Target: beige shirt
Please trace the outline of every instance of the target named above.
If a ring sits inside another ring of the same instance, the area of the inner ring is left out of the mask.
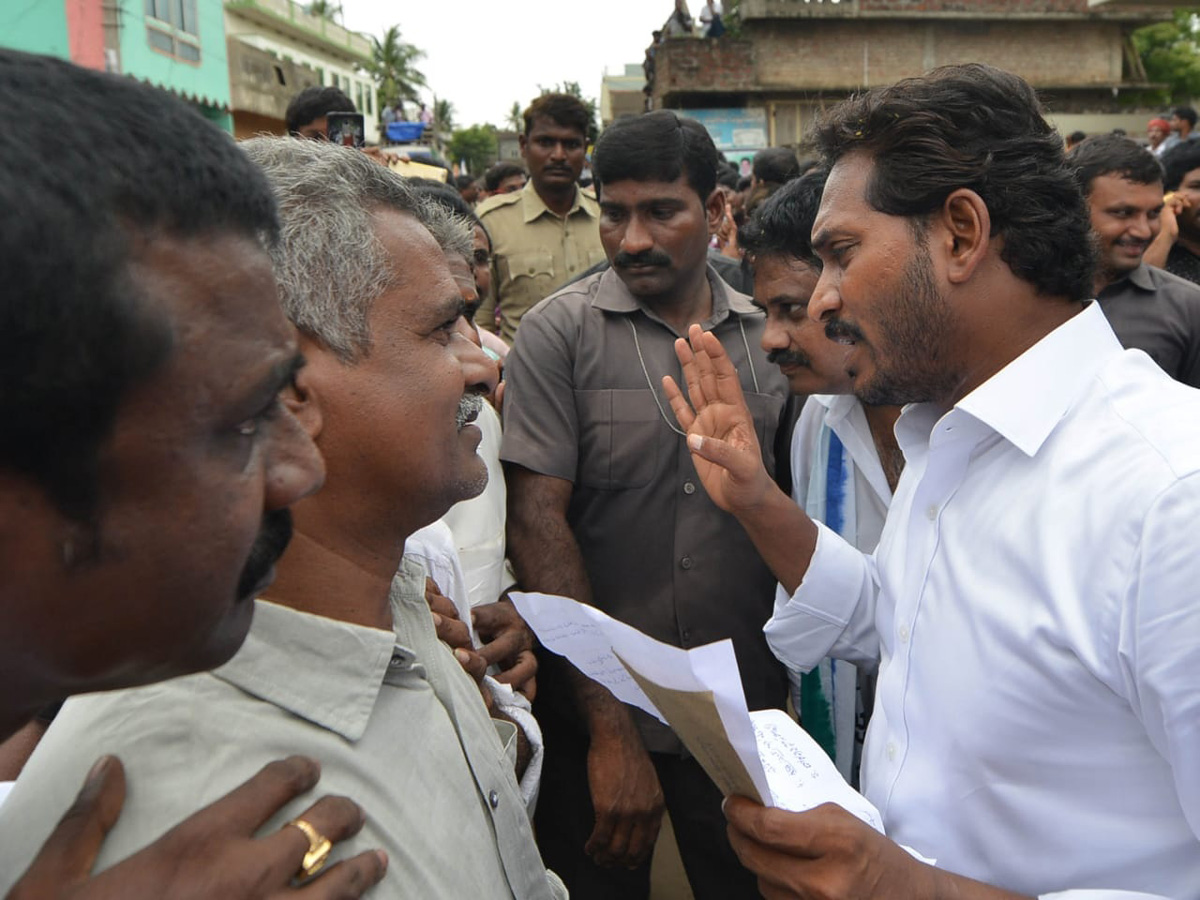
[[[495,313],[498,306],[500,319],[499,334],[509,345],[513,342],[520,320],[529,309],[574,278],[605,259],[598,231],[599,205],[593,197],[577,189],[574,203],[564,218],[550,212],[530,181],[522,191],[489,198],[476,210],[491,237],[493,248],[492,294],[482,302],[475,320],[483,327],[496,332]]]
[[[363,804],[368,818],[360,834],[334,847],[332,859],[343,859],[377,846],[388,853],[391,864],[383,882],[371,891],[371,898],[563,898],[566,891],[542,863],[512,769],[512,724],[490,719],[474,683],[436,636],[424,596],[424,570],[406,559],[392,586],[394,632],[357,626],[258,600],[250,635],[239,653],[223,668],[142,688],[76,697],[67,702],[0,811],[0,896],[18,878],[76,794],[95,758],[115,752],[124,761],[129,789],[122,815],[101,848],[95,871],[104,870],[150,843],[169,828],[240,784],[271,760],[297,753],[316,757],[323,766],[317,790],[289,803],[260,829],[263,834],[277,830],[324,794],[344,794]]]

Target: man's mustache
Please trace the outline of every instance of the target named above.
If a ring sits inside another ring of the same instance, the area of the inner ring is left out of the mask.
[[[459,430],[476,419],[484,403],[482,395],[478,393],[470,393],[464,395],[460,401],[456,417],[456,423]]]
[[[671,263],[670,257],[660,251],[648,250],[637,254],[631,254],[625,251],[618,251],[612,262],[613,266],[620,268],[639,266],[649,266],[668,267]]]
[[[859,328],[842,320],[834,318],[826,322],[825,329],[825,334],[828,339],[841,343],[848,341],[859,342],[865,342],[865,337]]]
[[[239,579],[237,594],[239,599],[246,599],[259,587],[271,568],[282,556],[291,539],[293,530],[291,512],[285,508],[271,511],[264,514],[261,527]]]
[[[801,351],[776,349],[769,352],[767,358],[769,363],[779,366],[786,366],[793,367],[798,366],[811,367],[811,361],[809,357]]]

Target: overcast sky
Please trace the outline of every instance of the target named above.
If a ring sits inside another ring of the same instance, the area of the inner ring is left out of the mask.
[[[673,0],[600,0],[586,3],[566,0],[342,0],[345,27],[379,37],[393,23],[400,26],[403,39],[426,51],[421,66],[432,92],[453,102],[459,127],[486,122],[502,127],[514,99],[524,107],[538,92],[538,85],[550,86],[563,81],[578,81],[585,95],[599,100],[602,75],[623,73],[625,63],[641,64],[652,33],[666,21],[673,7]],[[701,0],[689,3],[693,16],[698,13]]]

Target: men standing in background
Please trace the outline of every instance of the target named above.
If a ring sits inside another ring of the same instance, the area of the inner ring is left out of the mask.
[[[304,89],[294,96],[288,105],[285,115],[287,133],[295,137],[322,140],[328,140],[328,130],[327,117],[330,112],[357,112],[356,107],[351,99],[336,86],[313,86]]]
[[[874,551],[904,462],[892,430],[901,410],[898,406],[864,404],[853,395],[853,380],[846,370],[847,348],[827,338],[822,325],[807,316],[807,305],[824,266],[809,243],[827,173],[819,169],[786,184],[762,204],[740,233],[753,274],[755,303],[766,310],[767,322],[762,342],[769,361],[779,366],[794,395],[809,395],[791,439],[792,496],[796,504],[865,553]],[[789,668],[794,706],[806,731],[828,752],[847,781],[857,786],[862,745],[874,695],[874,666],[858,667],[844,660],[825,659],[810,671]]]
[[[548,93],[537,98],[524,112],[525,132],[519,137],[521,153],[531,178],[521,191],[490,198],[479,206],[478,213],[492,239],[494,272],[491,295],[482,301],[477,320],[482,328],[495,331],[511,345],[523,315],[542,299],[605,257],[597,229],[598,208],[595,200],[580,190],[576,183],[584,166],[590,115],[582,102],[571,95]]]
[[[1200,386],[1200,286],[1144,263],[1143,257],[1160,233],[1163,201],[1163,170],[1158,160],[1131,140],[1115,135],[1100,135],[1084,141],[1068,155],[1076,182],[1087,200],[1093,236],[1099,250],[1099,262],[1094,281],[1095,296],[1123,346],[1145,351],[1172,377],[1194,386]]]
[[[731,637],[750,708],[782,707],[786,701],[787,675],[767,647],[760,628],[770,614],[775,580],[734,518],[715,507],[704,493],[679,428],[670,420],[661,386],[663,374],[679,374],[673,341],[695,323],[712,330],[736,361],[764,453],[760,462],[773,472],[788,396],[786,381],[760,350],[765,318],[747,297],[730,289],[706,263],[708,238],[724,212],[724,197],[716,188],[717,150],[702,125],[667,110],[615,122],[600,138],[594,155],[600,210],[600,239],[613,266],[549,297],[527,314],[508,362],[503,451],[509,490],[509,554],[521,588],[572,596],[675,646],[692,647]],[[646,897],[650,858],[665,801],[695,897],[727,899],[756,896],[754,882],[731,853],[720,812],[721,794],[670,729],[640,711],[628,709],[557,657],[546,655],[536,708],[546,741],[546,758],[536,822],[546,862],[566,880],[574,898]]]

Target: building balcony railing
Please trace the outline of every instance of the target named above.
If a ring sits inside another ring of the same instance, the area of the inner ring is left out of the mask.
[[[323,17],[310,14],[303,5],[295,0],[225,0],[225,7],[249,18],[279,29],[296,38],[315,42],[325,47],[342,53],[362,65],[366,65],[372,60],[372,45],[368,36],[347,29]]]

